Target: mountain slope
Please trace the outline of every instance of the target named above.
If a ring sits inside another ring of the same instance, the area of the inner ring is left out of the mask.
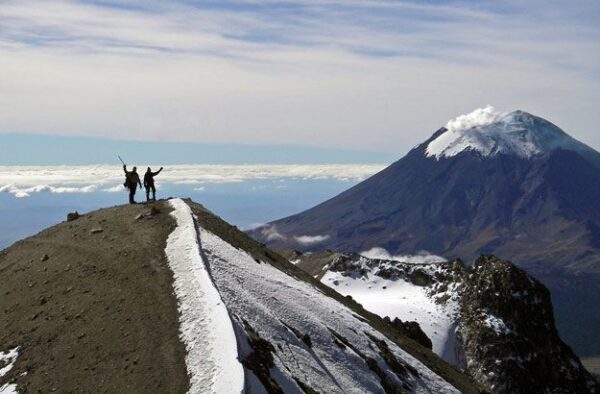
[[[600,313],[596,307],[600,300],[600,154],[572,138],[550,122],[522,111],[517,111],[504,116],[489,116],[479,113],[454,120],[401,159],[362,183],[307,211],[276,221],[250,232],[251,235],[273,247],[309,251],[328,249],[359,252],[381,246],[392,254],[415,254],[423,250],[451,259],[458,257],[470,262],[482,254],[494,254],[513,261],[547,284],[554,295],[559,327],[566,340],[582,354],[600,354],[600,343],[593,334],[600,326]]]
[[[319,282],[193,202],[174,201],[104,209],[58,225],[0,252],[0,310],[2,314],[0,337],[0,357],[10,364],[0,375],[0,385],[21,391],[132,392],[166,391],[171,392],[230,392],[233,385],[248,392],[313,392],[322,388],[329,392],[479,392],[479,387],[470,379],[374,315]]]
[[[577,142],[561,145],[528,158],[506,154],[482,155],[480,151],[468,149],[449,157],[428,157],[427,148],[445,132],[443,128],[427,141],[414,149],[403,158],[377,174],[336,197],[304,212],[275,222],[251,233],[277,247],[293,247],[308,250],[326,247],[336,250],[360,251],[382,246],[392,253],[414,253],[422,249],[449,257],[460,256],[471,260],[483,253],[503,253],[509,257],[518,256],[519,264],[533,264],[547,262],[548,248],[552,251],[552,265],[567,268],[574,272],[591,267],[600,272],[599,240],[594,227],[600,222],[600,171],[593,162],[582,155],[584,147],[579,151],[564,149]],[[322,236],[324,241],[306,246],[297,240],[301,235]],[[530,115],[524,119],[542,120]],[[268,239],[274,230],[279,234]],[[600,160],[600,154],[596,153],[594,157]]]
[[[312,388],[329,387],[330,392],[345,391],[371,391],[378,386],[373,384],[373,379],[385,388],[388,378],[382,378],[372,360],[398,373],[392,381],[411,391],[425,389],[423,382],[443,391],[448,389],[430,372],[422,371],[423,364],[463,392],[479,391],[465,377],[441,361],[429,351],[393,329],[379,317],[364,310],[357,304],[345,298],[294,266],[285,259],[214,216],[199,205],[190,203],[199,227],[200,245],[213,277],[241,337],[247,338],[250,345],[240,346],[251,361],[254,357],[263,358],[278,371],[265,377],[265,370],[252,369],[253,374],[266,386],[274,382],[286,392],[295,384],[307,390],[312,381],[317,385]],[[415,367],[419,376],[415,382],[412,377]],[[317,376],[307,375],[307,371],[320,371]],[[344,376],[344,371],[352,371],[352,376]],[[368,374],[365,365],[372,371]]]
[[[595,392],[600,388],[569,347],[561,341],[555,327],[549,293],[544,286],[510,263],[488,256],[479,258],[472,267],[466,267],[460,262],[414,264],[397,261],[373,259],[358,255],[322,252],[317,254],[295,255],[296,264],[339,292],[356,300],[369,310],[393,319],[395,325],[406,325],[415,320],[431,340],[435,352],[447,361],[467,371],[489,390],[498,393],[530,393],[533,386],[540,392]]]
[[[171,276],[164,251],[168,235],[175,227],[166,206],[160,208],[160,213],[135,221],[136,216],[148,209],[141,206],[122,206],[89,213],[72,222],[64,222],[17,243],[0,253],[0,352],[19,347],[19,355],[12,370],[0,380],[0,387],[9,380],[16,382],[19,392],[122,392],[135,389],[139,392],[151,392],[156,389],[172,392],[185,392],[188,387],[185,365],[185,349],[178,337],[177,301],[172,295]]]

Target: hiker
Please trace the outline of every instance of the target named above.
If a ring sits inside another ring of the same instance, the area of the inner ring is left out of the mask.
[[[149,194],[151,190],[152,192],[152,200],[156,202],[156,196],[155,198],[156,190],[154,182],[154,176],[158,175],[163,169],[163,167],[160,167],[159,171],[155,172],[152,172],[150,167],[148,167],[146,172],[144,176],[144,185],[146,192],[147,201],[150,201]]]
[[[131,172],[127,171],[125,163],[123,167],[126,177],[126,180],[124,186],[129,189],[129,204],[136,204],[134,198],[136,191],[138,183],[141,189],[142,185],[139,176],[137,172],[137,168],[134,166]]]

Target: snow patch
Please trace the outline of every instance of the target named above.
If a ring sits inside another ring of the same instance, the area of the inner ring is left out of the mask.
[[[18,394],[17,387],[17,385],[15,384],[10,384],[8,383],[0,387],[0,394]]]
[[[320,280],[325,284],[331,287],[343,295],[350,295],[366,309],[382,317],[388,316],[392,319],[397,318],[403,321],[416,321],[432,342],[432,350],[446,361],[455,364],[455,350],[453,346],[456,342],[456,323],[460,308],[457,299],[450,298],[445,304],[438,304],[428,294],[426,287],[418,286],[402,279],[392,280],[382,278],[369,272],[363,277],[345,276],[343,272],[329,271]]]
[[[181,198],[168,201],[174,209],[171,213],[178,225],[168,237],[165,251],[174,277],[174,288],[178,303],[180,326],[180,337],[187,348],[186,365],[190,381],[190,393],[228,393],[243,392],[244,384],[244,375],[243,368],[238,359],[236,336],[227,310],[218,292],[202,259],[198,241],[198,236],[191,210]]]
[[[443,257],[431,254],[426,251],[422,251],[414,255],[391,255],[385,248],[375,247],[365,251],[361,252],[360,255],[372,259],[397,261],[412,264],[429,264],[446,262],[447,260]]]
[[[0,365],[6,365],[0,369],[0,377],[4,376],[13,368],[15,363],[18,356],[18,351],[19,347],[15,347],[7,352],[0,352]]]
[[[16,347],[6,352],[0,352],[0,366],[4,366],[0,368],[0,378],[6,376],[12,369],[18,357],[18,353],[19,347]],[[0,394],[14,394],[18,393],[16,384],[10,384],[8,383],[0,386]]]
[[[498,335],[507,335],[513,333],[513,332],[506,324],[502,319],[488,312],[482,312],[482,320],[483,324],[494,331]]]

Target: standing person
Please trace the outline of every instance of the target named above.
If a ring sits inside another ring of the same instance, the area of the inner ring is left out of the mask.
[[[139,176],[137,172],[137,168],[134,166],[131,172],[127,171],[125,163],[123,169],[125,173],[126,179],[124,186],[129,189],[129,204],[136,204],[134,198],[136,191],[138,183],[141,190],[142,186]]]
[[[163,167],[160,167],[159,171],[155,172],[152,172],[150,167],[148,167],[146,172],[144,176],[144,185],[146,192],[147,201],[149,201],[150,200],[149,195],[150,191],[152,191],[152,200],[156,202],[156,200],[155,196],[156,192],[154,181],[154,176],[158,175],[163,169]]]

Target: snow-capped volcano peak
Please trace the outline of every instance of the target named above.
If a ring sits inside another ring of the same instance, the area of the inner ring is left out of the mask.
[[[484,156],[493,156],[499,154],[510,154],[525,158],[541,154],[558,147],[569,148],[579,144],[557,127],[549,122],[522,111],[503,113],[497,111],[489,105],[484,108],[479,108],[468,114],[462,115],[447,122],[444,132],[428,144],[425,156],[438,158],[454,156],[464,151],[475,151]]]

